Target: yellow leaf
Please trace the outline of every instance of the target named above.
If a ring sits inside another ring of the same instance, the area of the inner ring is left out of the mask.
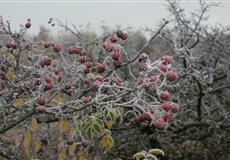
[[[68,152],[70,155],[74,155],[75,153],[76,148],[76,144],[71,144],[73,145],[68,146]]]
[[[28,129],[25,134],[24,141],[23,142],[24,150],[27,156],[29,156],[29,151],[31,140],[31,133]]]
[[[14,68],[12,67],[8,67],[8,70],[6,76],[9,80],[11,80],[15,79],[16,75],[15,74]]]
[[[38,128],[38,124],[36,118],[32,118],[31,127],[33,132],[36,132]]]
[[[22,98],[16,98],[13,103],[13,106],[19,108],[23,106],[25,102],[24,101]]]
[[[61,94],[56,95],[52,100],[51,103],[58,105],[61,105],[65,103],[65,99],[63,95]]]
[[[67,120],[64,119],[60,121],[59,126],[59,133],[62,134],[68,130],[69,128],[69,124]]]
[[[39,140],[35,142],[35,151],[36,153],[40,150],[41,146],[41,141]]]
[[[107,127],[107,128],[111,129],[113,125],[113,121],[109,120],[111,121],[106,121],[105,123]]]
[[[101,149],[105,151],[106,152],[110,150],[114,144],[114,141],[112,137],[110,136],[112,135],[107,135],[107,134],[103,136],[100,142],[100,145]]]

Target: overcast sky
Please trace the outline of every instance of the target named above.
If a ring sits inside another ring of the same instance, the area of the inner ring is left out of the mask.
[[[109,2],[105,2],[94,0],[89,1],[91,2],[73,2],[67,1],[61,2],[60,0],[55,2],[50,0],[49,2],[32,0],[29,2],[16,0],[12,0],[4,1],[0,0],[0,15],[11,18],[12,24],[12,28],[17,29],[20,24],[24,24],[27,18],[31,18],[32,22],[32,26],[30,30],[31,33],[37,33],[40,25],[44,25],[50,27],[47,22],[50,17],[55,17],[65,22],[66,17],[70,22],[86,25],[87,23],[91,23],[93,27],[98,28],[101,24],[102,21],[105,21],[110,27],[117,24],[125,26],[130,25],[135,28],[139,28],[145,26],[154,28],[159,23],[160,19],[169,15],[169,13],[164,5],[166,4],[165,1],[156,1],[152,0],[152,2],[147,1],[131,2],[127,2],[128,0],[126,2],[122,2],[107,0]],[[222,1],[221,7],[210,9],[210,17],[208,23],[214,25],[218,23],[225,25],[229,25],[230,5],[230,0],[228,1]],[[198,6],[198,2],[194,0],[187,0],[183,2],[183,6],[189,10],[193,10]]]

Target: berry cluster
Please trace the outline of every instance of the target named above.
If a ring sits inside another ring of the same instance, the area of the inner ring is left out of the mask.
[[[152,92],[154,89],[158,95],[159,101],[156,105],[150,105],[144,108],[145,112],[142,114],[138,114],[135,119],[136,121],[143,122],[150,122],[150,126],[153,126],[157,128],[162,129],[166,128],[169,124],[171,122],[175,119],[176,113],[180,110],[180,106],[176,103],[171,101],[171,95],[169,91],[168,90],[164,90],[160,89],[165,87],[168,83],[176,80],[176,72],[172,70],[171,69],[171,64],[173,60],[173,56],[166,55],[162,56],[161,60],[156,64],[151,65],[151,64],[147,64],[149,60],[147,55],[144,54],[140,56],[138,60],[139,66],[142,71],[148,75],[149,71],[152,74],[146,78],[144,78],[140,84],[146,92]],[[154,70],[154,73],[152,73],[152,70]]]

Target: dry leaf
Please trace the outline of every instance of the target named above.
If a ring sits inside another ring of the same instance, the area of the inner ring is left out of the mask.
[[[58,105],[60,105],[64,104],[65,100],[64,96],[61,94],[56,95],[52,100],[51,103]]]
[[[27,156],[29,156],[29,151],[31,140],[31,136],[32,138],[31,133],[28,129],[25,134],[24,140],[23,143],[24,150]]]
[[[12,105],[15,107],[19,108],[23,106],[25,102],[24,101],[22,98],[16,98],[13,103]]]
[[[35,151],[36,153],[39,152],[39,151],[41,147],[41,141],[39,140],[35,142]]]
[[[6,76],[9,80],[11,80],[15,79],[16,75],[15,74],[14,68],[12,67],[8,67],[8,70]]]
[[[68,131],[69,127],[69,124],[67,120],[64,119],[60,121],[59,126],[59,133],[62,134],[67,131]]]
[[[8,63],[12,65],[16,65],[16,62],[15,58],[12,54],[8,54],[7,61]]]
[[[36,118],[32,118],[31,127],[33,132],[36,132],[38,128],[38,124]]]
[[[24,56],[25,57],[22,57],[20,58],[20,62],[19,63],[24,65],[28,65],[29,63],[29,62],[28,58]]]

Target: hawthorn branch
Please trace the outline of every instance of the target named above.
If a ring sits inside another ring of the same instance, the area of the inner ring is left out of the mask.
[[[113,70],[112,70],[105,75],[105,78],[109,76],[113,71],[119,68],[125,67],[126,66],[130,64],[131,63],[135,62],[143,52],[148,46],[161,32],[169,22],[170,21],[165,21],[163,24],[158,30],[149,40],[149,41],[146,42],[144,46],[140,49],[135,57],[131,60],[126,63],[125,63],[118,67]]]
[[[4,133],[12,128],[16,126],[20,123],[22,122],[36,113],[36,111],[37,110],[33,109],[27,112],[21,117],[16,121],[13,122],[8,124],[8,125],[2,128],[0,128],[0,134]]]

